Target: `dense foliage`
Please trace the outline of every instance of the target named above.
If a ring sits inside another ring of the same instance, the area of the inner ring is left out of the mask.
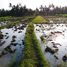
[[[23,6],[16,4],[18,5],[12,5],[10,2],[10,7],[11,9],[10,10],[0,9],[0,16],[18,16],[16,17],[21,16],[33,15],[34,11],[31,10],[33,9],[29,9],[25,7],[27,6]]]
[[[67,15],[67,6],[63,7],[59,6],[61,7],[55,6],[52,4],[47,7],[46,5],[45,7],[41,5],[39,14],[42,15],[48,16],[49,15],[53,15],[64,14],[67,16],[66,13]],[[59,15],[61,16],[63,15]]]
[[[67,15],[67,7],[65,6],[66,7],[61,7],[55,6],[52,4],[48,6],[50,7],[46,7],[45,5],[45,7],[41,5],[40,9],[36,8],[36,10],[34,10],[26,8],[26,6],[21,6],[21,4],[13,5],[11,3],[9,4],[10,10],[0,9],[0,16],[18,16],[16,17],[21,16],[25,16],[30,15],[28,16],[33,15],[46,15],[44,16],[52,15],[58,15],[58,14],[62,16],[67,16],[66,13]],[[65,15],[62,15],[63,14]]]

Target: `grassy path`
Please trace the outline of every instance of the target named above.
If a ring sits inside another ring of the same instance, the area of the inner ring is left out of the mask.
[[[21,62],[19,67],[49,67],[49,66],[46,60],[45,59],[40,47],[40,45],[35,35],[34,31],[34,27],[32,23],[31,22],[28,26],[26,33],[25,39],[25,43],[24,47],[25,45],[24,49],[24,53],[23,58]]]

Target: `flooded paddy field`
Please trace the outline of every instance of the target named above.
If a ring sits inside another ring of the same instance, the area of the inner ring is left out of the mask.
[[[61,62],[67,63],[67,24],[60,23],[62,24],[34,24],[35,29],[34,30],[38,40],[39,40],[39,41],[42,51],[43,52],[45,57],[49,63],[51,67],[58,67],[59,64],[61,64]],[[66,67],[67,65],[65,66]]]
[[[7,67],[14,62],[16,62],[17,65],[21,59],[24,46],[24,38],[26,30],[26,26],[28,25],[24,24],[20,24],[15,26],[14,26],[10,28],[5,28],[0,30],[0,67]],[[3,23],[3,22],[2,21],[2,23]],[[15,66],[16,66],[16,65],[15,64]]]
[[[65,17],[51,17],[53,18],[49,17],[48,16],[48,21],[49,19],[50,23],[67,23],[67,18]]]

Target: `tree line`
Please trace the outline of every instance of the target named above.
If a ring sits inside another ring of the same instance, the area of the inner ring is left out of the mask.
[[[25,16],[29,15],[27,16],[32,15],[46,15],[44,16],[52,15],[63,14],[67,14],[67,6],[63,7],[60,7],[56,6],[56,7],[52,4],[47,7],[46,5],[45,7],[41,5],[39,9],[37,7],[35,10],[29,9],[25,6],[21,6],[21,4],[13,5],[10,3],[9,6],[11,9],[10,10],[0,9],[0,17],[3,16],[17,16],[17,17],[21,16]]]
[[[63,7],[59,6],[61,7],[55,6],[52,4],[47,7],[45,6],[44,8],[41,4],[40,9],[40,10],[39,14],[44,15],[48,16],[46,15],[52,15],[63,14],[67,14],[67,6]]]
[[[10,3],[9,6],[11,9],[10,10],[0,9],[0,17],[3,16],[18,16],[16,17],[22,16],[33,15],[34,11],[31,9],[26,8],[25,4],[24,6],[21,6],[21,4],[13,5]]]

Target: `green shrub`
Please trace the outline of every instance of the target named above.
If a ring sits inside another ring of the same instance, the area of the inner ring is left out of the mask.
[[[40,23],[48,23],[48,20],[43,18],[42,16],[39,16],[35,17],[32,21],[32,23],[37,23],[35,24]]]

